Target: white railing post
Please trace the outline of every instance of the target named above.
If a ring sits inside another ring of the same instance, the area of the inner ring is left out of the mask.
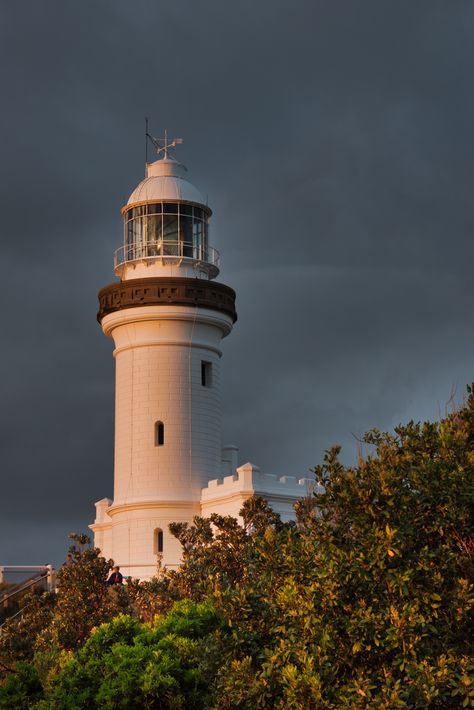
[[[56,588],[56,572],[54,568],[51,564],[50,564],[46,566],[46,567],[48,571],[47,574],[47,583],[48,591],[50,592],[54,592]]]

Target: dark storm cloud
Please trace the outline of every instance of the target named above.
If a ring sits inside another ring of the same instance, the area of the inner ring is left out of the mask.
[[[113,350],[95,323],[96,291],[112,279],[111,253],[121,242],[120,207],[143,174],[143,118],[149,115],[155,134],[167,128],[186,140],[178,155],[214,209],[212,241],[222,253],[222,280],[237,289],[239,321],[224,346],[224,438],[241,446],[241,463],[249,459],[270,472],[304,475],[330,443],[341,442],[353,458],[357,438],[370,426],[391,427],[405,418],[437,417],[455,385],[459,400],[472,374],[472,271],[473,97],[472,91],[474,8],[471,2],[260,2],[110,2],[25,2],[0,8],[2,162],[0,166],[3,305],[1,363],[3,375],[0,440],[2,455],[1,540],[0,561],[29,562],[40,538],[45,557],[58,560],[64,548],[64,534],[93,520],[93,501],[112,494],[113,446]]]

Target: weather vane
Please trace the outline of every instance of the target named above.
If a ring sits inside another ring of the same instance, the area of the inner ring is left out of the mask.
[[[149,133],[148,128],[148,118],[145,119],[146,127],[146,135],[145,139],[146,143],[146,164],[148,161],[148,139],[152,142],[156,150],[158,156],[163,155],[164,160],[168,158],[168,153],[169,149],[173,148],[183,143],[183,138],[178,138],[168,139],[167,130],[165,130],[164,138],[156,138]]]

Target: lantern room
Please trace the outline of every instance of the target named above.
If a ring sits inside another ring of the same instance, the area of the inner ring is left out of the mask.
[[[186,167],[167,155],[161,159],[146,165],[146,177],[134,190],[122,211],[124,222],[124,245],[116,251],[114,263],[115,273],[123,280],[152,276],[169,275],[213,279],[219,272],[219,253],[209,245],[209,222],[212,212],[195,186],[186,179]]]

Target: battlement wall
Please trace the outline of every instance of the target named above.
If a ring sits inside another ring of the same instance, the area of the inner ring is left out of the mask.
[[[239,518],[239,512],[244,501],[255,494],[260,495],[267,500],[275,512],[279,513],[283,521],[287,521],[295,518],[293,506],[296,501],[313,493],[315,485],[314,480],[306,478],[298,479],[292,476],[286,476],[278,477],[274,474],[262,473],[258,467],[250,463],[246,463],[236,469],[236,473],[222,478],[210,480],[201,492],[201,514],[205,517],[214,512]]]

